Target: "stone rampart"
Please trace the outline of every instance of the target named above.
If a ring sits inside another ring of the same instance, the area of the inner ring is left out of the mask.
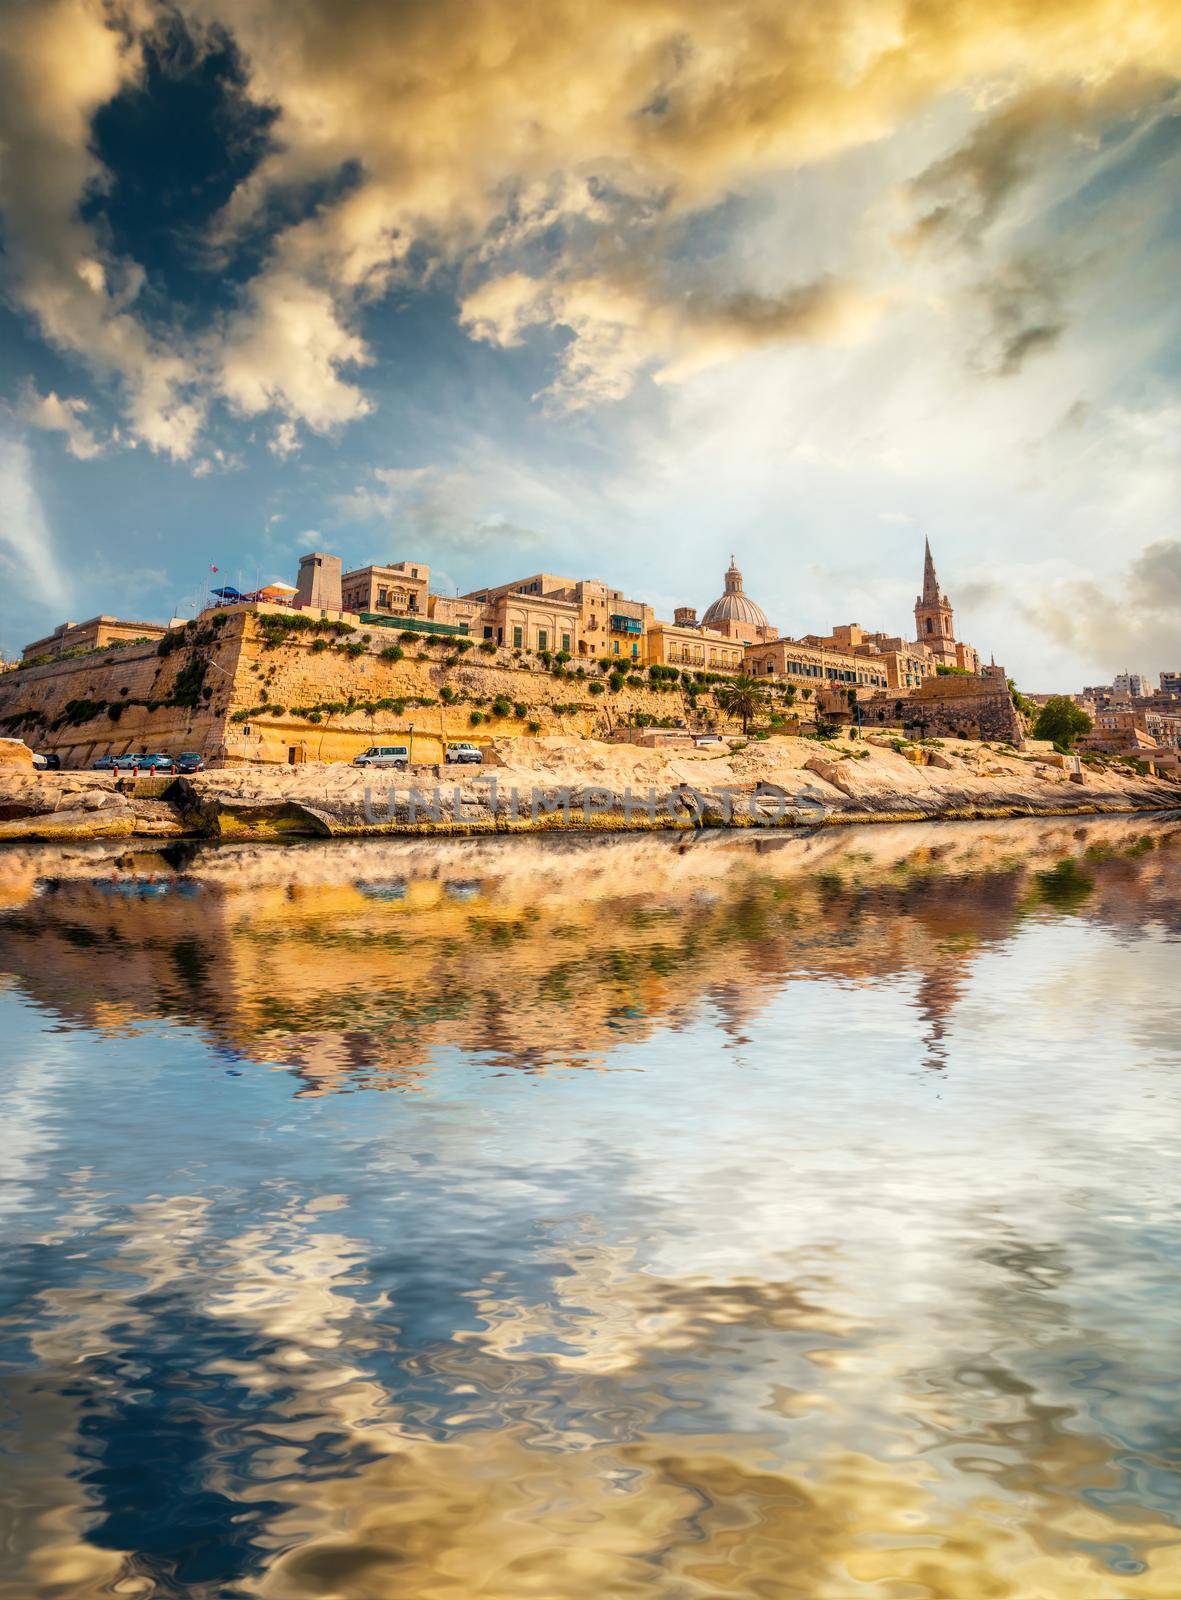
[[[0,676],[0,735],[22,738],[39,749],[58,751],[66,767],[83,767],[101,755],[145,751],[198,751],[213,761],[281,763],[348,760],[373,743],[414,743],[414,761],[440,761],[446,743],[465,739],[482,746],[495,736],[538,733],[604,737],[639,716],[660,721],[689,720],[692,710],[680,688],[659,688],[646,677],[615,690],[594,661],[560,668],[528,653],[457,646],[455,639],[400,639],[398,629],[360,626],[335,613],[314,618],[275,607],[235,607],[208,614],[156,645],[100,650]]]

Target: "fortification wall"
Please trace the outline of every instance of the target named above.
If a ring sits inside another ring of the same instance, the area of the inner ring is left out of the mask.
[[[224,736],[225,757],[231,761],[347,760],[374,743],[408,742],[413,731],[414,761],[441,761],[446,743],[464,739],[481,746],[494,737],[542,733],[604,737],[618,723],[640,713],[660,720],[687,715],[680,692],[659,692],[648,683],[612,691],[594,663],[582,679],[569,671],[558,677],[538,658],[501,649],[489,654],[477,646],[458,654],[452,641],[400,641],[397,629],[362,628],[341,637],[295,633],[273,643],[266,627],[247,620]]]
[[[957,674],[931,677],[905,697],[892,691],[871,696],[862,703],[863,722],[868,725],[901,724],[928,737],[959,737],[1020,744],[1025,732],[1005,679],[999,677]]]
[[[301,631],[288,610],[231,608],[204,617],[161,645],[99,651],[0,676],[0,733],[24,738],[38,749],[58,751],[66,767],[86,766],[100,755],[144,751],[199,751],[211,760],[270,763],[350,759],[372,743],[413,742],[415,761],[441,761],[446,742],[463,739],[481,745],[493,737],[535,733],[603,737],[638,713],[657,720],[688,718],[690,710],[680,690],[660,691],[648,681],[612,690],[594,662],[581,679],[568,670],[559,677],[537,657],[504,650],[456,652],[455,642],[399,641],[398,630],[363,626],[331,612]]]
[[[232,664],[219,676],[207,663],[217,652],[211,649],[177,648],[162,656],[156,643],[97,650],[0,675],[0,733],[20,738],[37,749],[57,752],[67,767],[85,766],[99,755],[149,750],[210,750],[220,739],[219,703],[227,698],[223,687],[218,695],[215,685],[232,681]]]

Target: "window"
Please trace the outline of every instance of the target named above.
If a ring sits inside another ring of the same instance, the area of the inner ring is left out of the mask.
[[[548,632],[544,629],[538,629],[537,634],[538,643],[537,647],[540,651],[548,648]]]
[[[489,625],[485,625],[483,628],[483,638],[490,641],[493,637],[493,628]]]
[[[932,621],[929,616],[926,620],[926,629],[927,633],[931,633],[933,630],[932,625]]]
[[[561,647],[563,651],[569,653],[571,649],[571,636],[568,632],[561,635]]]
[[[637,643],[633,643],[631,647],[631,653],[633,661],[638,659],[639,648]]]
[[[523,629],[519,626],[513,628],[513,644],[514,648],[521,648],[523,644]]]
[[[612,640],[612,649],[614,654],[619,654],[619,640]]]

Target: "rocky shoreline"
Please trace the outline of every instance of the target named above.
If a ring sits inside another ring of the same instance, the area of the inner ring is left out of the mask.
[[[1113,762],[1072,771],[1073,763],[1045,749],[1021,752],[969,741],[902,746],[901,742],[772,738],[724,752],[658,750],[560,738],[494,740],[481,768],[419,767],[409,774],[359,769],[338,763],[229,767],[175,779],[137,779],[96,772],[31,772],[0,768],[0,841],[183,837],[274,840],[286,838],[677,829],[760,826],[809,827],[891,822],[1110,814],[1181,810],[1181,784]]]

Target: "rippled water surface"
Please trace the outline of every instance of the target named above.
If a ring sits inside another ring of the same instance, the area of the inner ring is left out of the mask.
[[[110,847],[12,849],[0,856],[0,1309],[1,1595],[564,1600],[641,1596],[1113,1600],[1181,1595],[1181,1029],[1181,822],[1109,820],[840,830],[815,836],[333,843],[126,853]]]

